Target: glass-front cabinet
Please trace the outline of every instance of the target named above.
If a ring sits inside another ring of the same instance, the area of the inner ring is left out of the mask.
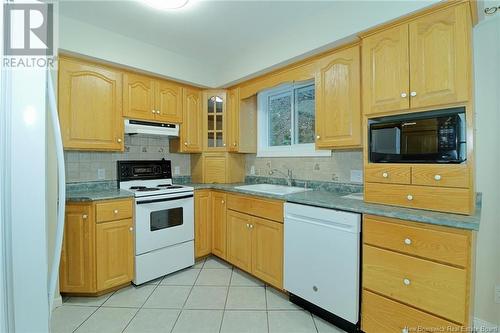
[[[226,91],[204,91],[204,150],[213,151],[211,150],[226,151],[227,129],[226,95]]]

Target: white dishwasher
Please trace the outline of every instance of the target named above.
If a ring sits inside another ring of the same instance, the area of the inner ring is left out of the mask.
[[[351,324],[356,327],[359,321],[360,287],[360,247],[361,215],[354,213],[291,203],[286,202],[285,206],[284,239],[284,287],[291,295],[290,299],[295,302],[297,298],[311,304],[321,312],[327,311],[328,315],[333,313],[333,322],[337,324],[336,320],[340,317],[340,327],[346,329]]]

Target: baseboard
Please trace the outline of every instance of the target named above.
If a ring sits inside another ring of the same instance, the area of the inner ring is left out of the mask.
[[[477,332],[490,332],[494,333],[499,332],[499,326],[495,324],[486,321],[478,318],[476,318],[478,317],[474,318],[474,327]]]
[[[59,294],[58,296],[54,297],[53,305],[52,306],[52,310],[53,310],[58,307],[62,306],[62,296]]]

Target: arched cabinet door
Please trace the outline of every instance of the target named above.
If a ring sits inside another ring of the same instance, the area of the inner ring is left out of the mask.
[[[422,17],[409,24],[410,48],[410,97],[411,108],[419,108],[429,106],[455,103],[467,101],[469,98],[471,52],[470,19],[468,13],[467,3],[457,6]]]
[[[388,112],[408,109],[410,104],[409,91],[409,74],[408,25],[404,24],[367,37],[362,41],[363,77],[363,109],[365,114],[371,114]]]
[[[132,73],[124,73],[124,88],[123,92],[124,102],[124,109],[123,113],[126,118],[148,120],[154,120],[155,116],[155,80],[149,77]]]
[[[182,118],[182,86],[166,81],[157,81],[156,84],[157,87],[156,92],[156,108],[155,106],[156,114],[156,120],[166,122],[181,123],[183,119]]]
[[[344,148],[353,147],[361,145],[361,111],[360,80],[360,65],[359,46],[356,46],[339,51],[323,59],[320,64],[317,76],[316,85],[316,147],[321,149]]]
[[[91,150],[123,150],[122,93],[122,73],[104,67],[71,59],[61,58],[59,65],[59,115],[64,147],[66,149]]]

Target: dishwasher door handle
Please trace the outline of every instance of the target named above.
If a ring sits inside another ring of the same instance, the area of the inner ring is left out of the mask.
[[[300,223],[311,224],[332,229],[338,230],[351,233],[360,233],[359,223],[355,224],[357,225],[336,222],[323,220],[306,218],[302,217],[293,217],[289,215],[285,217],[285,228],[287,223]]]

